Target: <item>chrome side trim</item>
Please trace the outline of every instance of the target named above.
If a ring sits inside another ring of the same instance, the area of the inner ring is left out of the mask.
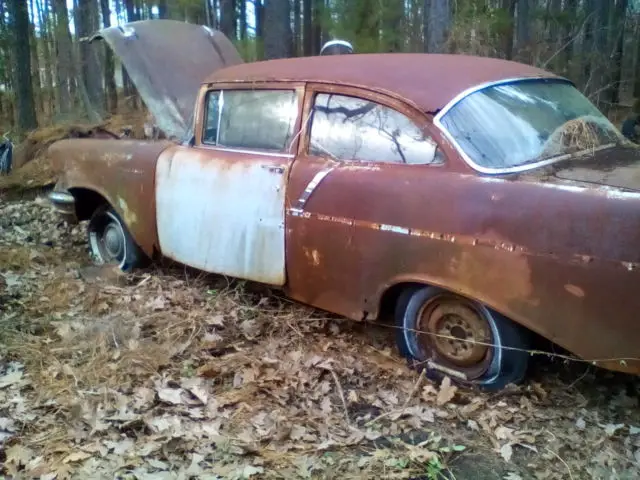
[[[485,89],[511,83],[520,83],[530,81],[550,80],[567,83],[575,86],[575,84],[566,78],[558,77],[536,76],[538,77],[522,77],[506,79],[498,81],[485,83],[475,86],[464,91],[459,94],[442,108],[434,118],[433,123],[444,135],[453,146],[467,164],[473,169],[481,173],[498,175],[499,174],[517,173],[535,169],[536,168],[552,164],[570,157],[576,154],[569,154],[519,166],[504,168],[491,168],[482,166],[473,161],[462,148],[452,135],[443,125],[441,121],[446,114],[461,101],[472,94]],[[610,147],[606,145],[593,150],[597,151]],[[578,154],[590,151],[590,150],[578,153]]]
[[[48,194],[48,198],[52,203],[57,204],[70,205],[75,203],[75,198],[70,193],[59,191],[53,191]]]
[[[223,152],[238,153],[256,155],[272,157],[290,158],[294,158],[296,156],[294,154],[256,150],[225,147],[220,147],[203,143],[195,147],[197,148],[203,148],[209,150],[214,150]]]

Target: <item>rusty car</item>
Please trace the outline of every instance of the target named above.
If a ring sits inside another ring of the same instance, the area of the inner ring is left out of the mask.
[[[129,270],[161,256],[199,270],[274,286],[293,300],[357,321],[393,320],[399,352],[433,379],[448,376],[458,383],[497,390],[526,378],[532,339],[542,337],[570,352],[576,359],[615,371],[640,374],[640,297],[636,290],[640,274],[640,152],[569,80],[532,66],[499,59],[450,54],[349,54],[243,62],[221,33],[184,24],[175,28],[191,39],[189,56],[176,47],[175,35],[154,35],[149,23],[140,22],[101,33],[123,60],[146,103],[169,138],[161,140],[105,139],[68,139],[53,143],[48,153],[61,174],[49,200],[71,222],[88,221],[88,247],[95,261]]]

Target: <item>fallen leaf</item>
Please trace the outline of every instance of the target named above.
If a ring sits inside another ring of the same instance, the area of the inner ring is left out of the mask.
[[[175,405],[179,405],[183,403],[182,397],[182,393],[183,393],[182,389],[165,388],[161,388],[157,390],[158,396],[162,401]]]
[[[451,380],[448,376],[445,376],[440,386],[437,397],[436,402],[439,407],[444,405],[453,399],[458,389],[455,385],[452,385]]]
[[[82,451],[77,451],[66,456],[62,461],[65,464],[82,461],[87,459],[91,457],[92,455],[86,452]]]
[[[33,452],[29,449],[18,444],[9,447],[6,451],[6,462],[16,465],[26,465],[34,456]]]
[[[608,424],[604,426],[605,431],[608,436],[613,436],[619,429],[624,428],[625,424]]]
[[[506,462],[510,462],[513,452],[512,445],[509,443],[505,443],[500,449],[500,453],[503,458]]]
[[[0,377],[0,389],[2,389],[20,383],[23,377],[23,372],[20,370],[14,370]]]
[[[218,314],[211,317],[209,317],[205,320],[207,324],[211,326],[222,327],[224,326],[224,319],[223,315]]]

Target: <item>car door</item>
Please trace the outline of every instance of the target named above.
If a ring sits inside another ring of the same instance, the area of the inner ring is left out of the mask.
[[[259,88],[235,86],[227,88],[213,88],[201,93],[193,146],[178,146],[168,155],[162,155],[158,162],[156,174],[156,205],[159,246],[164,255],[184,264],[206,271],[276,285],[283,285],[286,279],[285,258],[285,197],[287,176],[294,156],[292,152],[303,90],[299,86],[264,85]]]
[[[292,168],[288,190],[287,242],[288,292],[293,298],[354,319],[361,319],[367,310],[366,303],[372,288],[377,288],[390,271],[403,269],[403,261],[389,246],[389,237],[413,225],[405,210],[410,202],[425,201],[429,193],[412,187],[423,180],[425,172],[438,171],[444,164],[444,156],[428,132],[427,118],[397,99],[358,88],[337,88],[319,84],[309,85],[305,101],[304,123],[298,157]]]

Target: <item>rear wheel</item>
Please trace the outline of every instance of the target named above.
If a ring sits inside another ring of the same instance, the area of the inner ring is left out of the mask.
[[[496,312],[479,303],[439,288],[427,286],[408,289],[401,295],[396,308],[397,342],[400,353],[408,359],[411,364],[420,370],[424,369],[427,376],[433,379],[440,379],[446,375],[458,383],[475,385],[485,389],[498,390],[510,383],[518,383],[525,377],[529,356],[525,350],[529,346],[528,331]]]
[[[145,258],[144,254],[135,242],[121,219],[114,209],[109,206],[102,206],[97,209],[90,218],[88,226],[88,241],[91,255],[95,263],[99,265],[115,265],[124,272],[143,265]]]

